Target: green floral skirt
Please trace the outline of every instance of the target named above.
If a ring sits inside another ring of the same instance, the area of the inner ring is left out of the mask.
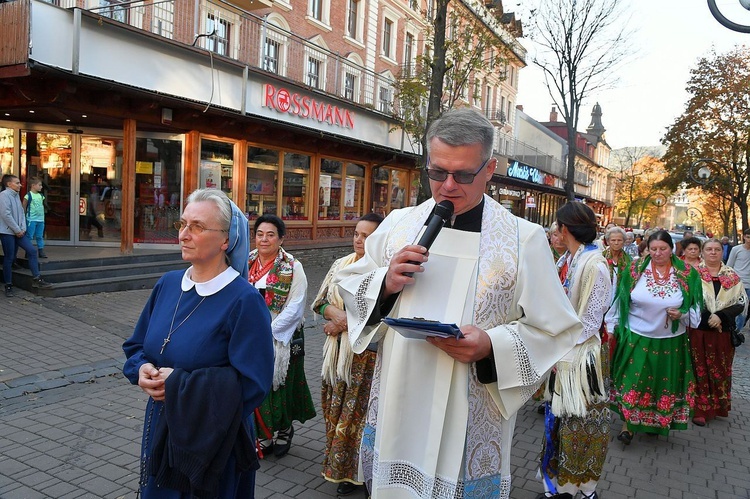
[[[316,416],[316,412],[306,378],[304,368],[304,355],[293,355],[290,360],[285,383],[276,390],[272,390],[256,411],[256,431],[260,439],[271,438],[276,431],[287,429],[295,421],[304,422]],[[301,328],[294,333],[293,340],[303,336]],[[262,421],[258,421],[258,414]]]
[[[634,333],[629,333],[626,338],[618,336],[612,363],[612,390],[610,398],[613,410],[619,413],[631,431],[664,435],[668,435],[669,431],[686,429],[695,403],[695,383],[692,367],[687,334],[661,339],[648,338]]]

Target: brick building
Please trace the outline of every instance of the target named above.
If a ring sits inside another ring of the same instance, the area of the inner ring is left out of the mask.
[[[424,36],[432,7],[422,0],[229,0],[163,0],[150,3],[107,0],[18,0],[0,4],[0,153],[0,169],[20,175],[25,188],[29,177],[43,177],[48,200],[47,235],[52,244],[119,246],[125,252],[137,245],[176,245],[176,222],[185,196],[199,186],[221,187],[252,218],[261,213],[276,213],[287,221],[290,240],[331,245],[346,241],[357,217],[370,211],[383,212],[416,203],[420,150],[402,128],[395,83],[430,45]],[[485,112],[502,132],[511,133],[518,77],[525,53],[512,34],[519,24],[498,5],[485,6],[467,0],[454,7],[476,17],[508,47],[504,63],[472,76],[463,104]]]

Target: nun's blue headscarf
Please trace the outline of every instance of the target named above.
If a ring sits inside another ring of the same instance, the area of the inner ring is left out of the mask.
[[[232,213],[228,238],[228,247],[225,253],[229,259],[230,266],[239,272],[242,277],[246,280],[248,279],[249,239],[249,227],[248,220],[245,215],[235,203],[230,200]]]

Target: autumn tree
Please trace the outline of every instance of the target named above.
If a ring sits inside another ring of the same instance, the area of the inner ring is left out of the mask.
[[[645,199],[643,195],[644,189],[648,191],[648,172],[650,168],[660,155],[659,151],[653,147],[627,147],[612,151],[610,158],[610,167],[613,171],[615,176],[615,204],[617,211],[626,213],[624,225],[629,228],[632,215],[638,213],[638,201]]]
[[[477,77],[484,71],[494,71],[496,79],[502,80],[505,76],[497,76],[507,60],[508,54],[507,41],[503,41],[496,32],[461,2],[455,2],[448,11],[448,0],[437,0],[433,22],[428,24],[424,33],[430,49],[417,56],[414,64],[405,64],[395,84],[404,128],[413,141],[420,144],[423,152],[423,164],[426,164],[426,133],[431,123],[437,119],[443,111],[455,107],[460,100],[472,100],[481,89],[476,88]],[[420,201],[430,197],[429,183],[423,168],[420,184]]]
[[[663,158],[669,173],[663,185],[673,187],[686,181],[695,186],[715,192],[720,198],[724,197],[739,210],[743,230],[748,229],[748,165],[750,161],[750,48],[736,47],[725,54],[718,54],[712,50],[708,56],[700,58],[692,70],[687,89],[690,96],[684,111],[669,128],[663,140],[667,150]],[[710,184],[702,185],[692,180],[696,177],[695,168],[690,169],[695,161],[704,158],[715,160],[701,164],[710,168],[713,180]]]
[[[540,50],[531,60],[542,70],[548,91],[566,123],[568,148],[567,173],[565,188],[567,198],[571,201],[575,200],[574,181],[575,177],[576,135],[582,103],[590,95],[612,86],[616,77],[616,69],[627,57],[630,46],[627,42],[629,37],[628,21],[624,11],[626,2],[614,0],[543,0],[534,13],[534,27],[531,37]]]

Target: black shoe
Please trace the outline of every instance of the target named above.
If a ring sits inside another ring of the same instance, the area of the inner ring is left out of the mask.
[[[274,447],[274,443],[272,439],[264,439],[259,441],[258,445],[260,451],[264,457],[269,455],[273,453]]]
[[[5,296],[8,298],[14,297],[15,295],[12,288],[12,285],[6,284],[5,287]]]
[[[52,286],[52,284],[48,282],[46,282],[40,275],[38,276],[33,278],[32,281],[32,287],[35,288],[48,288]]]
[[[292,440],[294,433],[293,425],[288,428],[289,429],[283,430],[278,430],[276,438],[274,442],[274,448],[273,452],[276,457],[281,457],[287,454],[291,446]]]
[[[362,488],[362,485],[357,485],[350,482],[342,482],[338,484],[337,491],[337,495],[341,495],[344,496],[349,495]]]
[[[617,439],[620,441],[625,445],[629,445],[631,442],[634,436],[633,432],[627,430],[623,430],[618,434]]]
[[[541,403],[537,408],[537,413],[543,415],[545,414],[545,403]]]
[[[48,257],[44,251],[43,250],[39,250],[38,253],[38,257],[44,259],[48,259]]]

